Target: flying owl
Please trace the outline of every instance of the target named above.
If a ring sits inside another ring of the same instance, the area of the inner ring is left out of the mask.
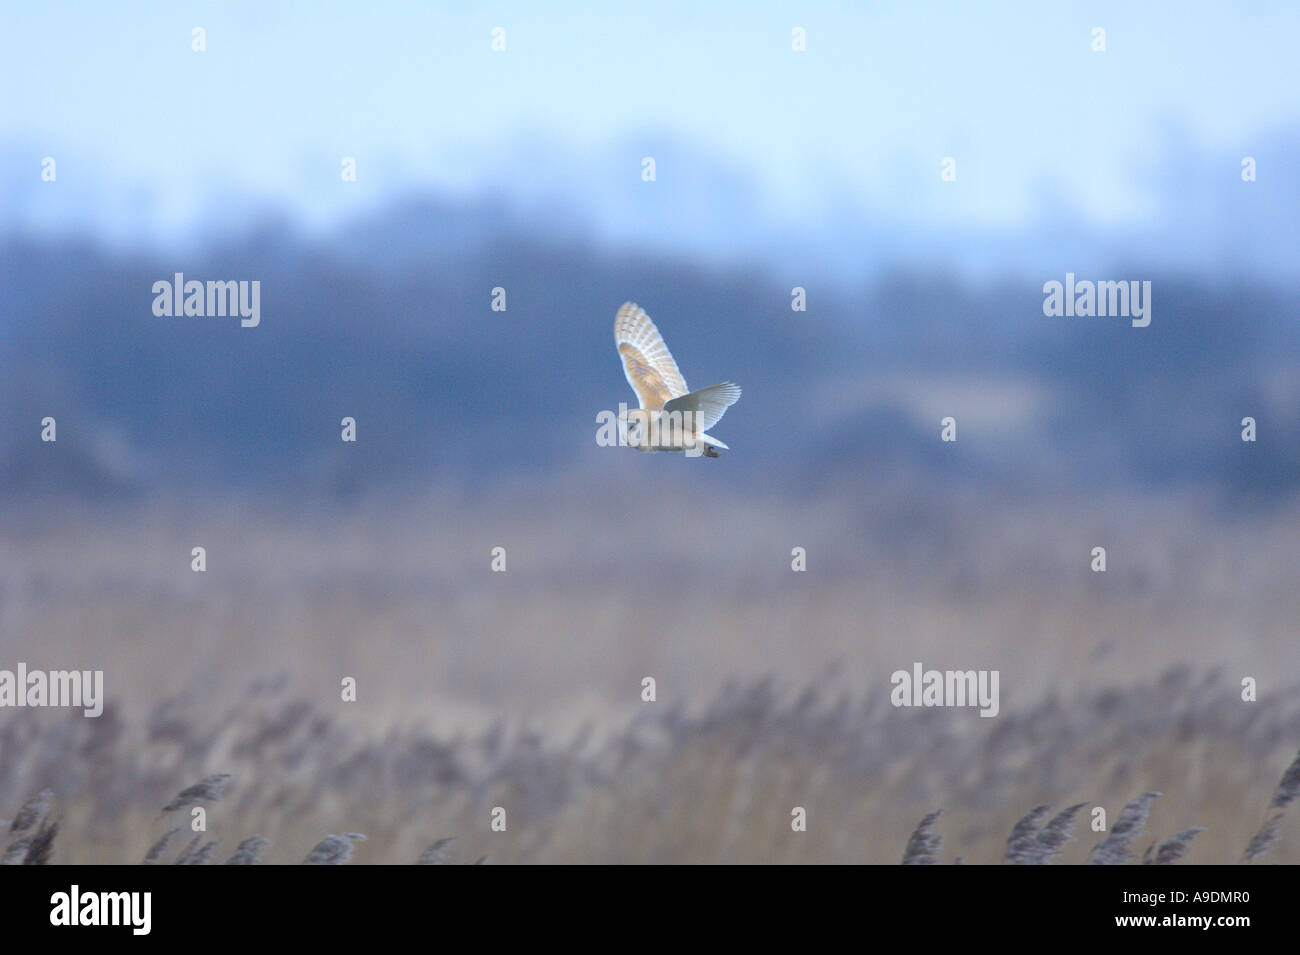
[[[729,446],[704,432],[718,423],[727,409],[741,397],[741,388],[734,383],[725,382],[690,392],[658,329],[645,311],[632,302],[627,302],[617,312],[614,329],[616,345],[628,382],[639,399],[639,410],[629,410],[619,415],[619,427],[625,441],[640,451],[692,451],[716,458],[718,448],[729,450]]]

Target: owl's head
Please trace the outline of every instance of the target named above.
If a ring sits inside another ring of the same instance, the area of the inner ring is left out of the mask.
[[[651,413],[644,409],[627,409],[620,414],[620,426],[625,443],[630,446],[637,446],[649,443],[651,432]]]

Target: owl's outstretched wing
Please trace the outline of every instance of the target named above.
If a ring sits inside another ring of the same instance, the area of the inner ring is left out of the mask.
[[[720,421],[727,408],[738,401],[741,396],[741,388],[732,382],[723,382],[672,399],[664,405],[663,411],[670,413],[675,412],[691,412],[694,429],[698,432],[707,431]]]
[[[627,302],[617,312],[614,329],[616,346],[622,361],[627,381],[637,395],[641,409],[660,409],[669,400],[687,394],[687,386],[659,331],[645,311],[632,302]]]

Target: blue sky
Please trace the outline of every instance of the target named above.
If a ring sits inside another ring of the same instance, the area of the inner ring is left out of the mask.
[[[1300,3],[818,3],[806,4],[134,3],[9,5],[0,34],[0,155],[4,176],[21,182],[0,211],[27,226],[85,223],[122,235],[198,228],[255,206],[283,206],[302,223],[326,224],[418,184],[453,193],[491,192],[522,200],[586,195],[585,216],[597,220],[630,214],[614,183],[636,187],[641,156],[656,155],[660,182],[691,183],[699,201],[761,206],[766,221],[805,229],[846,212],[942,229],[1014,229],[1042,214],[1046,196],[1097,229],[1133,227],[1162,212],[1159,166],[1170,150],[1193,148],[1232,164],[1300,121]],[[44,154],[58,158],[62,204],[41,193],[35,173]],[[957,158],[958,183],[941,184],[938,170],[945,155]],[[358,182],[340,183],[340,157],[358,158]],[[791,51],[791,29],[807,30],[807,52]],[[190,50],[194,26],[206,29],[206,53]],[[1092,52],[1091,30],[1106,29],[1106,53]],[[491,51],[491,30],[505,28],[507,51]]]

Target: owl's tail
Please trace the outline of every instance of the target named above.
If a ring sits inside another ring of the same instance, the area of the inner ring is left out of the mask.
[[[701,434],[696,437],[697,446],[702,447],[702,454],[707,457],[716,458],[720,456],[717,451],[718,448],[730,450],[726,444],[707,434]]]

